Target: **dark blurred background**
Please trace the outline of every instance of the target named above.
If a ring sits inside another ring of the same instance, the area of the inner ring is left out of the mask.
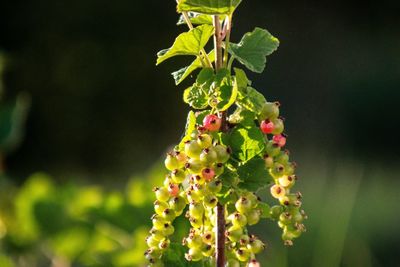
[[[43,171],[57,177],[61,183],[72,179],[115,186],[123,184],[132,174],[144,172],[161,157],[168,147],[178,141],[184,129],[187,108],[182,101],[182,92],[189,83],[176,87],[169,73],[185,65],[191,59],[177,58],[155,68],[156,52],[171,45],[176,35],[185,30],[184,26],[176,27],[175,1],[121,1],[87,0],[83,1],[15,0],[0,4],[0,50],[8,57],[4,76],[5,101],[13,99],[21,90],[31,95],[31,105],[24,138],[20,148],[6,158],[7,171],[17,183],[22,183],[31,172]],[[266,71],[262,74],[249,74],[254,86],[263,92],[268,100],[281,102],[292,157],[299,163],[304,190],[315,200],[327,195],[326,203],[338,204],[335,198],[340,198],[342,190],[331,185],[337,180],[354,179],[358,191],[359,184],[372,183],[368,196],[374,198],[373,190],[378,190],[382,199],[373,205],[363,199],[362,186],[354,199],[360,206],[354,218],[358,218],[353,229],[362,229],[363,222],[371,220],[391,222],[376,228],[376,234],[382,237],[379,245],[365,240],[372,259],[369,266],[400,266],[393,253],[399,249],[399,232],[392,227],[399,224],[397,191],[386,192],[386,188],[398,187],[400,156],[399,127],[400,73],[400,1],[282,1],[244,0],[234,17],[233,41],[240,41],[241,35],[257,26],[266,28],[282,42],[278,51],[269,57]],[[325,190],[306,182],[308,176],[313,176],[316,181],[323,176]],[[325,239],[316,239],[307,244],[324,248]],[[347,244],[348,258],[358,253],[351,252],[359,241]],[[360,182],[352,174],[362,172]],[[312,217],[326,217],[324,213],[319,212]],[[353,261],[349,266],[366,266]],[[340,212],[331,218],[342,218]],[[339,175],[344,168],[346,175]],[[293,262],[288,266],[300,266]],[[379,235],[381,230],[388,235]]]

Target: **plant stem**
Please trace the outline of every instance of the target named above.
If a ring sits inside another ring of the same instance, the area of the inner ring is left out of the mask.
[[[226,23],[227,23],[226,30],[225,46],[224,53],[224,60],[223,58],[224,63],[224,67],[226,68],[228,63],[228,51],[230,39],[232,23],[232,15],[229,15],[227,20]]]
[[[225,209],[223,204],[218,203],[215,209],[217,218],[216,241],[215,246],[216,244],[216,267],[225,267]],[[213,18],[213,24],[215,29],[214,38],[215,63],[215,70],[218,71],[223,65],[222,43],[221,36],[221,24],[218,16],[214,15]],[[226,112],[220,112],[219,116],[222,118],[222,123],[221,127],[222,131],[226,131],[227,127],[226,120]]]
[[[221,24],[218,16],[214,15],[213,18],[213,24],[215,29],[214,38],[214,42],[215,60],[215,64],[217,72],[221,67],[222,69],[223,61],[222,47],[221,32]]]

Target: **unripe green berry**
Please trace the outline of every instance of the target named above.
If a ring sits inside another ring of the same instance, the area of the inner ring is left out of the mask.
[[[204,164],[209,165],[215,163],[217,160],[217,154],[211,146],[210,148],[206,148],[201,152],[200,157],[200,161]]]
[[[287,226],[286,228],[285,226],[282,235],[282,239],[285,240],[292,240],[299,237],[301,235],[302,231],[298,229],[291,227]]]
[[[265,165],[267,168],[271,168],[273,166],[274,162],[274,161],[273,157],[272,157],[267,154],[265,154],[264,157]]]
[[[147,246],[150,248],[158,248],[159,242],[159,241],[155,239],[152,235],[151,235],[147,237],[146,240]]]
[[[304,220],[304,216],[303,215],[299,210],[300,209],[295,209],[291,211],[290,212],[291,216],[292,214],[292,221],[296,223],[300,223]]]
[[[245,234],[241,236],[239,241],[239,245],[241,246],[245,246],[249,243],[250,239],[249,235]]]
[[[270,190],[271,194],[273,197],[278,199],[284,196],[285,196],[286,192],[285,188],[279,185],[273,185]]]
[[[173,155],[169,153],[166,158],[164,162],[165,163],[165,167],[169,170],[171,171],[180,167],[179,165],[180,165],[178,161]]]
[[[282,120],[282,119],[277,118],[279,119],[276,119],[272,120],[272,121],[274,125],[274,129],[272,130],[272,134],[274,135],[281,134],[284,130],[284,124]]]
[[[214,243],[214,232],[212,231],[205,231],[202,235],[202,239],[203,243],[208,244],[210,245]]]
[[[214,169],[213,167],[216,176],[221,175],[224,171],[224,164],[222,163],[216,163],[218,164],[214,164]]]
[[[285,166],[282,164],[276,162],[271,169],[270,172],[275,179],[276,179],[284,175],[285,171]]]
[[[155,214],[154,214],[151,219],[152,219],[152,223],[154,228],[158,230],[162,230],[164,228],[164,224],[168,223],[167,222],[164,218],[159,215]]]
[[[270,212],[271,218],[276,219],[278,219],[280,215],[283,211],[283,207],[279,205],[274,205],[276,206],[272,206]]]
[[[241,197],[235,204],[235,209],[241,213],[246,214],[252,208],[252,204],[250,200],[245,197]]]
[[[185,168],[186,169],[188,170],[190,174],[199,174],[203,168],[204,164],[198,159],[191,159],[186,163]]]
[[[222,182],[219,180],[214,180],[210,181],[207,185],[207,188],[210,192],[215,193],[219,193],[221,191],[222,187]]]
[[[202,259],[203,257],[203,255],[201,249],[197,248],[190,248],[188,252],[188,253],[185,254],[185,258],[189,261],[198,261]]]
[[[149,248],[144,254],[146,259],[150,262],[154,262],[158,260],[161,256],[161,251],[157,248],[158,249],[154,248]]]
[[[288,206],[290,205],[290,201],[288,197],[286,195],[284,196],[279,197],[279,201],[281,205]]]
[[[191,185],[192,184],[197,184],[202,185],[206,182],[205,178],[202,175],[198,174],[194,174],[196,175],[192,175],[190,178]]]
[[[217,198],[214,195],[208,194],[204,196],[203,202],[205,207],[210,209],[214,208],[217,204],[218,202]]]
[[[204,184],[200,184],[196,183],[198,184],[194,184],[193,188],[196,193],[200,198],[201,199],[203,199],[205,195],[209,194],[209,193],[206,189],[205,185]]]
[[[182,151],[175,151],[174,153],[179,165],[179,168],[183,168],[188,159],[186,154]]]
[[[198,229],[202,227],[203,225],[203,224],[202,220],[194,218],[191,217],[190,219],[189,217],[189,221],[192,227]]]
[[[211,257],[214,256],[215,252],[215,248],[211,244],[207,244],[203,246],[202,251],[203,256],[207,257]]]
[[[258,196],[253,192],[246,192],[243,196],[247,198],[252,204],[252,208],[256,208],[258,206],[259,200]]]
[[[258,223],[260,219],[261,215],[261,213],[259,209],[252,209],[246,214],[247,216],[247,221],[248,225],[254,225]]]
[[[292,222],[292,217],[290,213],[289,212],[286,212],[282,213],[279,217],[279,221],[285,225],[291,224]]]
[[[238,212],[234,212],[236,213],[231,214],[228,218],[234,226],[243,227],[247,224],[247,217],[245,215]]]
[[[177,196],[169,200],[169,205],[171,209],[175,210],[175,212],[177,212],[181,211],[185,208],[186,204],[185,199],[181,196]]]
[[[284,187],[286,188],[290,188],[294,185],[295,181],[295,178],[292,176],[284,175],[279,178],[278,179],[279,184]]]
[[[250,239],[249,243],[247,245],[247,249],[252,253],[257,254],[261,252],[265,247],[264,243],[261,240],[257,239]]]
[[[289,159],[289,155],[287,150],[285,151],[280,151],[280,153],[275,157],[275,161],[281,164],[286,165],[288,163]]]
[[[275,103],[268,102],[264,104],[261,110],[260,119],[263,120],[267,119],[271,120],[276,119],[279,115],[279,106],[280,106],[279,102],[273,102]]]
[[[167,188],[163,187],[157,187],[152,190],[155,192],[157,200],[159,200],[161,202],[165,202],[169,199],[170,195]]]
[[[279,145],[276,144],[272,141],[268,141],[266,148],[266,152],[269,156],[274,157],[278,155],[281,149],[279,146]]]
[[[173,234],[174,232],[174,228],[172,224],[170,223],[166,223],[163,225],[163,229],[161,231],[165,236],[169,236]]]
[[[171,177],[173,182],[179,184],[183,182],[185,180],[186,176],[185,172],[184,171],[179,169],[176,169],[171,172]]]
[[[168,188],[168,186],[172,183],[174,183],[172,178],[171,175],[167,175],[163,182],[163,186],[167,188]]]
[[[198,134],[197,140],[197,144],[203,149],[210,147],[212,144],[212,137],[210,135],[206,134],[200,134],[199,136]]]
[[[189,141],[185,143],[185,154],[191,158],[194,159],[199,159],[200,155],[202,149],[196,141]]]
[[[292,163],[288,163],[284,165],[285,167],[285,169],[284,174],[290,176],[294,174],[295,170],[295,164]]]
[[[162,215],[163,211],[168,208],[169,208],[168,204],[167,203],[162,201],[156,200],[154,203],[154,208],[155,212],[159,215]]]
[[[189,237],[187,237],[185,241],[186,241],[186,245],[190,248],[200,248],[202,246],[203,242],[201,236],[196,234],[190,234]]]
[[[171,209],[168,208],[164,210],[161,215],[166,221],[170,222],[175,219],[175,211]]]
[[[217,162],[224,163],[228,161],[229,160],[231,151],[230,148],[227,147],[223,145],[216,145],[214,148],[215,153],[216,151],[217,157]]]
[[[149,232],[154,239],[158,241],[160,241],[165,238],[165,236],[163,232],[163,231],[157,229],[153,227]]]
[[[232,242],[236,242],[240,240],[240,239],[243,234],[243,228],[239,227],[241,226],[236,226],[234,225],[230,227],[229,227],[225,234],[228,239]]]
[[[198,201],[200,201],[202,197],[199,193],[201,192],[196,192],[193,187],[193,190],[189,190],[186,192],[186,196],[189,202]]]
[[[202,204],[198,202],[193,202],[189,204],[189,212],[190,216],[196,219],[201,219],[203,215],[204,211],[204,208]]]
[[[236,250],[235,254],[236,254],[237,259],[242,262],[245,262],[249,260],[250,256],[250,252],[245,248],[241,248],[237,250]]]

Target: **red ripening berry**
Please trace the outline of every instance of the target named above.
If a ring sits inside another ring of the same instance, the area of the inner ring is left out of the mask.
[[[263,120],[260,125],[260,127],[261,131],[265,134],[271,134],[274,129],[274,123],[268,120]]]
[[[203,121],[203,127],[209,131],[214,132],[212,131],[217,131],[220,129],[221,125],[221,118],[214,114],[210,114],[205,117]]]
[[[278,134],[280,135],[274,135],[273,138],[273,142],[279,146],[280,147],[281,147],[285,146],[286,142],[286,137],[282,134]]]
[[[175,197],[177,196],[179,192],[179,188],[177,184],[170,184],[168,187],[168,191],[170,195]]]

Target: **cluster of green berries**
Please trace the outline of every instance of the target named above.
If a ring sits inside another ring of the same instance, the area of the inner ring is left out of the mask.
[[[181,215],[188,206],[186,214],[192,227],[189,236],[184,240],[189,249],[185,257],[189,260],[197,261],[205,257],[213,256],[215,250],[214,246],[213,217],[213,208],[219,203],[216,194],[222,190],[222,183],[218,178],[224,171],[224,165],[230,157],[230,148],[218,143],[213,136],[221,127],[221,119],[216,115],[211,114],[205,117],[202,125],[190,134],[191,139],[185,142],[183,148],[168,153],[164,163],[166,168],[169,172],[165,179],[162,187],[153,188],[157,199],[154,203],[155,213],[152,218],[153,226],[146,240],[149,249],[144,253],[151,266],[162,266],[160,259],[164,250],[168,248],[170,242],[169,237],[174,231],[172,224],[175,218]]]
[[[263,251],[265,247],[264,243],[254,235],[248,235],[247,226],[255,225],[259,222],[262,212],[258,207],[260,200],[254,193],[247,191],[242,191],[242,194],[237,199],[232,208],[232,212],[228,215],[226,220],[227,224],[227,228],[225,233],[226,239],[226,243],[227,267],[237,267],[242,266],[241,263],[249,263],[245,266],[256,266],[257,261],[255,259],[255,255]],[[230,210],[228,205],[228,211]]]
[[[271,207],[271,217],[278,221],[278,225],[283,231],[282,238],[286,245],[293,245],[293,239],[298,237],[306,230],[302,220],[307,218],[305,212],[301,208],[302,203],[301,200],[302,197],[300,192],[292,193],[291,190],[298,178],[295,174],[296,162],[289,162],[289,150],[281,150],[285,146],[287,136],[283,133],[284,127],[283,118],[279,116],[279,105],[278,101],[273,103],[267,102],[263,107],[260,117],[260,128],[263,133],[266,134],[267,144],[264,156],[265,163],[271,175],[274,179],[274,184],[270,189],[271,195],[279,201],[279,205]]]
[[[222,182],[219,177],[223,174],[231,154],[230,148],[218,142],[217,134],[221,126],[221,120],[217,115],[211,114],[204,117],[203,124],[199,126],[190,134],[190,138],[180,148],[168,153],[164,163],[169,172],[164,181],[163,186],[154,189],[156,200],[154,204],[155,213],[152,218],[153,226],[146,240],[149,249],[144,253],[149,262],[150,266],[163,266],[161,259],[164,250],[168,248],[170,241],[169,237],[174,231],[172,224],[175,218],[184,213],[190,223],[191,227],[188,235],[183,239],[182,244],[188,248],[185,258],[189,261],[197,261],[207,258],[215,259],[215,237],[217,226],[217,214],[215,208],[218,202],[218,195],[222,189]],[[254,193],[243,190],[237,190],[229,188],[230,196],[224,214],[226,224],[225,239],[225,246],[227,262],[225,266],[230,267],[242,266],[245,262],[249,266],[256,267],[258,263],[255,259],[255,254],[260,253],[265,247],[264,243],[255,236],[247,234],[247,226],[259,223],[261,211],[258,206],[260,200]]]

